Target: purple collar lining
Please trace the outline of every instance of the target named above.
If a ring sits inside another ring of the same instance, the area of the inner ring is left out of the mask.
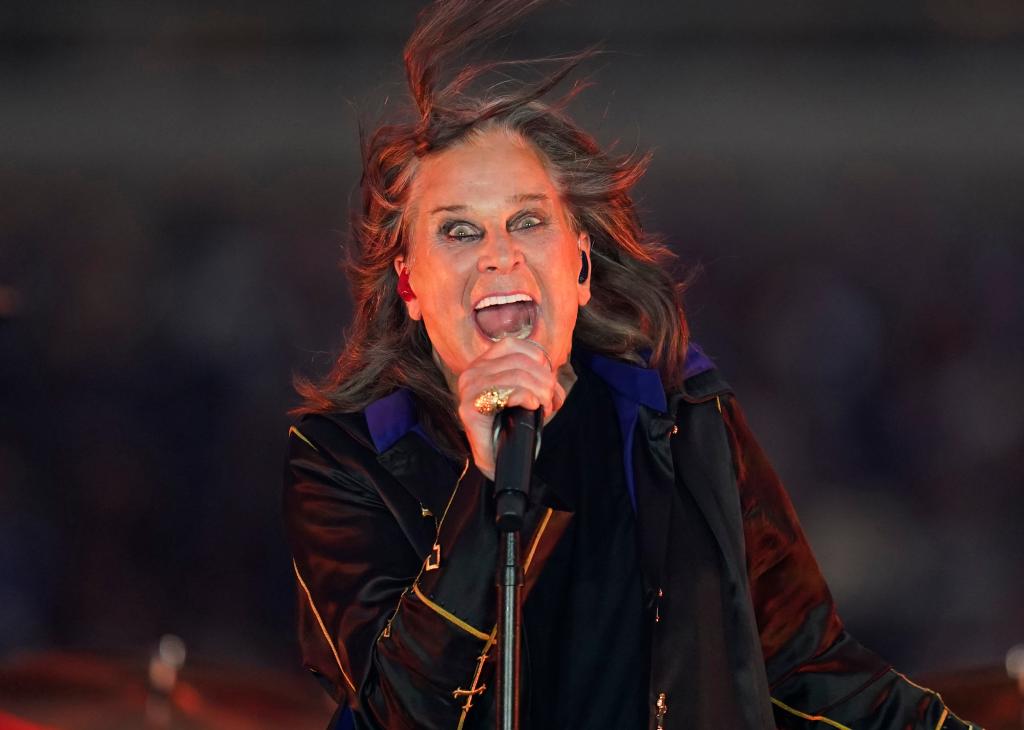
[[[364,412],[371,437],[378,454],[385,452],[401,439],[404,435],[418,426],[418,420],[415,406],[411,391],[402,388],[375,401],[366,407]]]

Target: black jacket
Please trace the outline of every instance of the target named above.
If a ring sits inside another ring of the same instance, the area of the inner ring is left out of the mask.
[[[417,425],[415,405],[409,392],[397,391],[359,413],[306,416],[290,433],[284,495],[285,520],[299,589],[299,634],[305,665],[318,676],[359,728],[465,729],[490,725],[481,708],[493,670],[495,627],[494,569],[497,546],[488,480],[468,462],[455,470]],[[649,728],[687,728],[692,723],[672,706],[691,707],[701,682],[678,648],[688,627],[673,618],[691,593],[681,578],[676,489],[698,506],[720,549],[724,595],[722,615],[738,704],[728,723],[743,728],[956,729],[973,727],[950,714],[937,694],[916,685],[855,641],[844,629],[783,486],[750,431],[728,385],[695,345],[690,348],[683,389],[666,395],[656,372],[599,356],[587,356],[588,366],[607,381],[613,392],[625,446],[626,476],[631,488],[642,483],[648,504],[640,504],[638,531],[644,575],[659,588],[658,621],[652,628]],[[524,536],[526,596],[572,517],[553,489],[535,478]]]

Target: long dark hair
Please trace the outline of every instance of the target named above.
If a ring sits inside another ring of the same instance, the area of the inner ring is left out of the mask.
[[[648,363],[659,370],[667,389],[679,386],[689,333],[681,302],[682,285],[675,282],[670,271],[674,256],[660,238],[643,232],[630,193],[649,165],[651,153],[615,155],[605,151],[568,117],[566,106],[586,84],[577,83],[553,104],[541,101],[585,60],[599,53],[596,46],[572,55],[517,63],[502,61],[463,66],[443,87],[438,82],[453,57],[506,29],[545,0],[441,0],[425,8],[403,54],[413,106],[409,118],[380,126],[371,134],[360,133],[363,163],[360,207],[353,211],[346,269],[356,310],[344,347],[331,372],[319,384],[297,377],[295,386],[305,401],[293,414],[357,410],[402,386],[411,390],[418,400],[421,420],[447,452],[464,455],[467,449],[459,428],[453,396],[433,359],[431,345],[422,322],[410,319],[398,294],[393,259],[408,252],[406,207],[411,183],[424,156],[444,150],[475,134],[497,127],[522,137],[539,151],[569,211],[575,232],[587,231],[591,242],[591,301],[580,310],[573,337],[574,346],[645,365],[641,352],[650,352]],[[554,68],[532,83],[521,82],[512,90],[506,81],[474,96],[467,90],[484,75],[511,67]]]

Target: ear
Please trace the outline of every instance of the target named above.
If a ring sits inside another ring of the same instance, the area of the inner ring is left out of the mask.
[[[577,283],[578,293],[578,300],[579,306],[585,306],[589,301],[591,297],[591,282],[593,279],[593,264],[591,254],[591,246],[589,234],[585,232],[580,232],[578,240],[578,247],[581,254],[586,256],[589,274],[583,283]],[[582,265],[582,257],[579,265]]]
[[[405,302],[409,317],[414,320],[420,320],[422,316],[419,300],[414,298],[409,301]],[[396,273],[400,276],[403,270],[408,268],[405,257],[403,256],[397,256],[393,262]],[[409,273],[410,281],[410,287],[415,291],[414,287],[411,280],[412,274],[411,269]]]

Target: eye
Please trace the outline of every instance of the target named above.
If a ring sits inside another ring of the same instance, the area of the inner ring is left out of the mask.
[[[479,233],[475,227],[465,222],[447,222],[441,227],[441,232],[448,238],[452,240],[469,240],[479,237]]]
[[[542,218],[533,214],[524,214],[515,220],[510,228],[510,229],[519,230],[532,228],[543,224],[544,222]]]

